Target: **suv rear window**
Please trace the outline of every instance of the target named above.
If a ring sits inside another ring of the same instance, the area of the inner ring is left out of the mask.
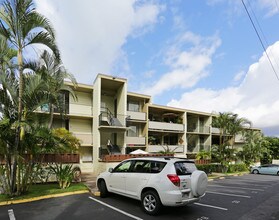
[[[186,161],[179,161],[174,164],[177,175],[191,175],[196,169],[197,171],[196,165],[195,167],[195,163]]]

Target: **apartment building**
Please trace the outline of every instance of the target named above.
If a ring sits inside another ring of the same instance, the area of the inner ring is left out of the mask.
[[[65,94],[66,112],[66,116],[63,120],[58,116],[54,121],[54,127],[64,127],[81,140],[80,155],[80,166],[83,172],[93,172],[97,174],[115,165],[103,159],[107,155],[115,155],[128,154],[136,149],[140,149],[150,153],[157,153],[161,151],[169,151],[174,152],[176,156],[185,157],[190,154],[196,153],[202,150],[209,151],[212,143],[217,141],[218,137],[218,129],[211,128],[212,117],[211,113],[200,112],[152,104],[150,96],[127,91],[127,79],[102,74],[98,74],[93,85],[78,84],[76,90],[77,100]]]

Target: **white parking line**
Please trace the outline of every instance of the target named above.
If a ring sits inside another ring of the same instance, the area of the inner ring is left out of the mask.
[[[251,198],[251,196],[240,195],[234,194],[222,193],[218,192],[206,191],[206,193],[215,194],[228,196],[237,197],[247,198]]]
[[[208,187],[214,187],[229,188],[241,189],[245,190],[260,191],[264,191],[266,190],[260,189],[249,188],[239,187],[227,186],[213,185],[208,185]]]
[[[221,210],[227,211],[229,209],[225,208],[216,206],[209,205],[207,204],[197,203],[193,203],[196,205],[207,207],[208,207]]]
[[[12,220],[16,220],[13,209],[9,209],[8,211],[9,219]]]
[[[110,208],[125,215],[137,220],[144,220],[138,217],[128,213],[112,206],[101,201],[97,199],[92,198],[94,197],[89,197],[89,199],[90,199],[101,204]]]

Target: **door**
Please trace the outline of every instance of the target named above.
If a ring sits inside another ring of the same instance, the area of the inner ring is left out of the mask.
[[[125,194],[126,182],[127,177],[130,173],[130,169],[131,167],[132,161],[124,161],[115,168],[110,175],[108,179],[108,186],[110,190],[111,191],[120,194]]]
[[[134,198],[138,198],[139,195],[140,197],[140,193],[143,187],[147,185],[149,179],[151,174],[150,171],[150,165],[151,161],[137,160],[139,161],[135,161],[135,162],[132,169],[131,168],[131,173],[129,174],[129,178],[126,178],[126,194]]]

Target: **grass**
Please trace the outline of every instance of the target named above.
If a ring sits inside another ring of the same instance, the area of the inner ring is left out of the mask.
[[[16,200],[29,199],[42,196],[51,195],[69,192],[74,192],[82,190],[87,190],[87,188],[84,184],[80,183],[72,183],[70,187],[66,189],[60,189],[58,184],[56,183],[49,183],[47,184],[36,184],[31,186],[28,193],[15,197],[12,198],[6,195],[0,195],[0,202],[14,201]]]

